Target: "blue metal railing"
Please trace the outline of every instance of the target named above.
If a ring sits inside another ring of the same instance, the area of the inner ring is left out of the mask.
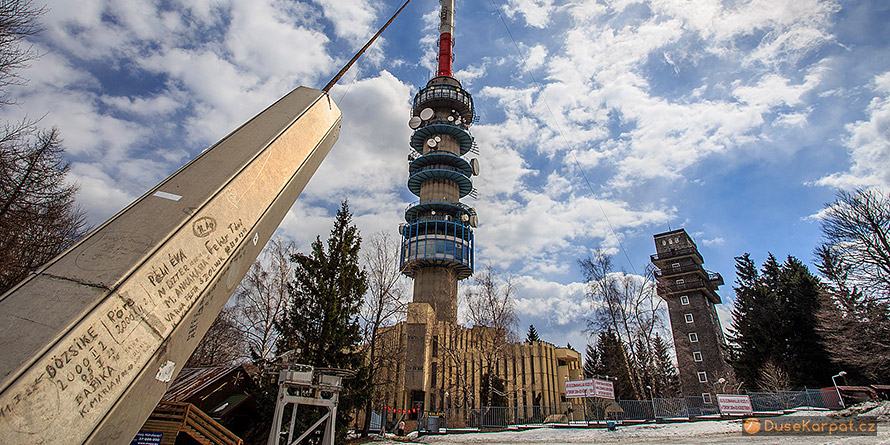
[[[474,108],[472,96],[464,90],[458,87],[450,85],[432,85],[422,89],[415,95],[412,108],[417,109],[425,103],[434,100],[449,99],[460,103],[464,105],[471,116],[474,116]]]

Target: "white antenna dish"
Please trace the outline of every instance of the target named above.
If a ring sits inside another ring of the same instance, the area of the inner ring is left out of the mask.
[[[461,220],[464,222],[468,222],[470,218],[469,215],[466,214],[462,214],[461,216]]]
[[[435,136],[434,139],[437,142],[441,142],[441,137],[437,136]]]
[[[470,160],[471,169],[472,167],[472,172],[474,176],[478,176],[480,171],[480,166],[478,158],[474,158]]]
[[[400,235],[404,235],[405,227],[406,229],[406,224],[400,224],[399,227],[399,231]]]
[[[448,116],[447,118],[448,122],[449,120],[450,122],[455,120],[454,116]]]
[[[452,113],[456,113],[456,110],[452,109],[451,112]]]
[[[411,129],[417,129],[420,125],[422,123],[422,119],[420,117],[414,116],[409,120],[408,124]]]
[[[427,141],[427,145],[431,148],[435,147],[437,146],[437,142],[433,139],[432,138]]]
[[[476,215],[472,215],[469,219],[469,223],[472,227],[476,228],[478,225],[478,218]]]
[[[424,108],[420,113],[420,118],[423,120],[428,120],[433,117],[434,113],[434,111],[430,108]]]
[[[436,214],[435,210],[432,210],[431,213],[431,215],[436,215]]]

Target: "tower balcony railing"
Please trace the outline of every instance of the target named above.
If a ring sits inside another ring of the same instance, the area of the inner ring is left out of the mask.
[[[671,293],[687,291],[699,289],[714,290],[711,282],[696,278],[688,278],[679,283],[673,282],[662,282],[658,284],[659,288],[666,290]]]
[[[463,124],[457,125],[452,122],[437,119],[428,121],[422,126],[415,130],[410,139],[410,146],[416,151],[422,153],[426,140],[430,137],[436,135],[446,135],[454,137],[459,142],[460,152],[461,156],[474,149],[474,139],[470,134],[467,126]]]
[[[437,266],[448,267],[457,272],[457,279],[463,279],[468,277],[473,273],[474,263],[473,234],[470,228],[456,223],[447,222],[418,222],[407,226],[403,233],[400,263],[402,272],[413,278],[418,269],[425,266]],[[447,233],[438,233],[438,229],[445,227]]]
[[[465,222],[448,219],[443,216],[439,218],[435,217],[411,223],[405,226],[400,230],[402,235],[405,239],[412,238],[440,238],[461,239],[470,243],[473,238],[473,230]]]
[[[662,270],[657,268],[654,273],[656,278],[664,278],[679,274],[691,272],[701,272],[707,276],[709,282],[719,282],[720,286],[724,283],[722,277],[719,273],[706,270],[697,264],[689,264],[678,267],[667,267]]]
[[[409,177],[407,185],[410,191],[418,197],[421,195],[421,190],[425,182],[434,179],[443,179],[452,181],[457,185],[459,197],[465,197],[473,192],[472,181],[467,173],[461,169],[454,167],[443,165],[432,165],[420,169],[412,173]]]
[[[451,105],[457,110],[462,104],[464,109],[460,110],[461,115],[469,121],[472,121],[474,116],[474,106],[472,96],[466,91],[459,87],[451,85],[439,84],[425,87],[418,92],[414,97],[413,106],[415,110],[430,102],[446,100],[455,102],[460,105],[454,106],[457,104]]]
[[[469,216],[476,215],[476,210],[472,207],[466,204],[460,202],[440,201],[415,201],[407,206],[405,210],[406,218],[410,222],[412,218],[409,218],[409,213],[415,215],[421,211],[428,209],[434,210],[437,209],[446,209],[451,208],[454,210],[454,214],[465,214]]]
[[[463,121],[459,124],[454,124],[456,122],[445,119],[434,118],[424,121],[418,129],[419,130],[427,126],[439,124],[450,125],[455,126],[469,132],[469,122]]]
[[[698,257],[703,262],[701,255],[695,247],[687,247],[685,248],[675,249],[671,249],[670,251],[658,253],[650,255],[650,261],[655,262],[661,260],[667,260],[667,259],[685,256],[690,256],[690,255]]]
[[[421,168],[427,166],[437,164],[443,164],[448,165],[462,169],[468,175],[472,175],[473,171],[471,164],[461,156],[446,152],[432,152],[410,158],[409,169],[409,174],[413,174]]]

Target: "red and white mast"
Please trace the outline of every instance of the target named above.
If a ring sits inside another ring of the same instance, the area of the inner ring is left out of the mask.
[[[453,51],[454,41],[453,35],[454,29],[454,0],[440,0],[441,7],[439,33],[440,31],[439,44],[438,67],[437,76],[452,77],[452,65],[454,57]]]

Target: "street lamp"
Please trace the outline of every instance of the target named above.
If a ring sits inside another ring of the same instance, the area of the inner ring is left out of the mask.
[[[835,379],[838,377],[842,377],[848,374],[844,371],[840,371],[837,375],[832,376],[832,380],[840,401],[842,408],[845,408],[845,405],[838,387]]]

